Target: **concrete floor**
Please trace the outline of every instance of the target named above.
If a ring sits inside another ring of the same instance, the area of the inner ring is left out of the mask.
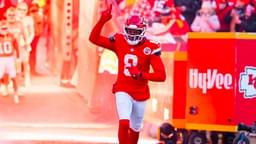
[[[75,89],[69,88],[65,88],[58,86],[58,78],[54,77],[33,77],[31,86],[26,88],[20,88],[24,96],[20,97],[20,104],[14,104],[12,95],[6,97],[0,96],[0,144],[92,144],[117,143],[117,139],[116,135],[117,129],[117,118],[115,112],[105,111],[92,112],[87,106],[87,101],[77,93]],[[141,136],[140,143],[151,144],[156,144],[157,140],[147,136],[146,132],[142,132]]]
[[[58,78],[56,77],[46,76],[48,77],[33,77],[31,87],[21,88],[21,92],[25,95],[20,98],[20,104],[14,104],[12,95],[6,97],[0,96],[0,144],[112,144],[117,143],[117,139],[116,135],[117,129],[117,119],[115,111],[109,109],[105,109],[98,111],[93,111],[87,107],[87,101],[76,92],[76,89],[72,88],[63,88],[58,85]],[[144,128],[141,134],[141,138],[139,144],[158,144],[157,140],[149,136],[149,132],[157,129],[156,125],[152,125],[145,123]],[[256,138],[251,136],[251,144],[256,144]],[[146,120],[147,122],[147,115]]]

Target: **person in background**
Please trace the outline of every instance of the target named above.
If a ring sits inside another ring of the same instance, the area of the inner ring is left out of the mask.
[[[242,19],[242,23],[243,31],[248,32],[256,32],[256,0],[251,0],[250,4],[247,5],[245,11],[245,16],[243,20]]]
[[[24,83],[25,86],[29,86],[31,84],[30,71],[29,59],[31,50],[31,44],[35,34],[34,27],[34,22],[33,18],[29,15],[28,14],[28,7],[27,3],[23,2],[19,2],[17,5],[16,10],[17,20],[21,22],[23,26],[23,30],[25,38],[24,39],[24,46],[20,48],[20,53],[21,59],[20,68],[22,64],[23,65]]]
[[[189,26],[191,25],[196,15],[196,13],[201,7],[201,0],[174,0],[175,6],[177,9],[177,10],[181,11],[181,14],[186,18],[184,19],[188,22]]]
[[[6,20],[1,20],[0,23],[0,75],[1,83],[4,76],[6,73],[10,78],[12,81],[13,86],[14,90],[14,101],[16,104],[19,103],[18,84],[17,85],[16,74],[16,69],[15,65],[16,63],[16,59],[19,59],[19,53],[18,44],[15,37],[8,31],[8,24]]]
[[[36,70],[37,58],[37,50],[38,42],[43,32],[44,26],[43,18],[43,14],[41,13],[40,13],[39,9],[40,9],[38,4],[36,3],[32,3],[29,8],[29,13],[32,18],[33,18],[34,24],[34,28],[35,34],[33,39],[31,43],[31,50],[29,59],[30,65],[30,71],[32,75],[34,75],[38,74]]]
[[[229,17],[231,11],[235,5],[235,0],[215,0],[216,2],[216,6],[215,10],[220,22],[220,30],[219,28],[218,32],[229,32],[230,30],[230,23],[231,19]]]
[[[237,0],[235,4],[235,5],[231,11],[229,16],[230,18],[230,31],[233,32],[242,32],[243,30],[242,22],[245,17],[245,13],[246,7],[249,2],[249,0]]]
[[[5,13],[9,7],[14,6],[14,3],[13,5],[12,0],[0,0],[0,19],[6,18],[5,17]]]
[[[8,32],[13,35],[14,38],[16,39],[18,46],[19,49],[23,48],[25,45],[25,38],[24,34],[23,27],[22,23],[16,19],[16,9],[14,6],[10,6],[5,13],[6,21],[7,19]],[[17,80],[20,80],[19,77],[21,69],[21,67],[16,67],[17,75]],[[5,78],[5,82],[7,86],[9,82],[9,78]],[[17,61],[17,62],[19,66],[20,61]],[[22,95],[21,93],[18,95]],[[5,92],[8,93],[8,91]]]
[[[198,11],[196,16],[191,26],[191,30],[195,32],[216,32],[220,27],[220,23],[217,15],[216,15],[214,6],[211,1],[203,1],[201,9]]]

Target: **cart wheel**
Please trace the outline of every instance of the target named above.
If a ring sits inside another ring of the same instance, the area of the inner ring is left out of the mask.
[[[235,137],[235,133],[231,132],[224,132],[223,135],[222,140],[224,144],[233,144],[234,139]]]
[[[210,136],[212,144],[218,144],[219,137],[218,136],[219,133],[214,131],[211,131]]]
[[[233,144],[250,144],[250,140],[249,139],[244,133],[245,132],[242,132],[238,134],[235,138],[233,142]]]
[[[189,137],[189,144],[206,144],[207,142],[205,133],[199,132],[192,132],[190,136]]]
[[[177,132],[180,137],[181,144],[188,144],[189,136],[188,132],[189,134],[188,130],[184,129],[178,129]]]

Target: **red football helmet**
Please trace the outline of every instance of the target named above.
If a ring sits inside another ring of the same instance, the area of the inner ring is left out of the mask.
[[[144,18],[137,15],[132,15],[128,17],[126,21],[124,30],[126,41],[127,39],[128,44],[133,45],[137,45],[144,37],[144,36],[146,29],[146,23]]]
[[[4,19],[0,21],[0,35],[4,35],[8,34],[8,25],[6,20]]]
[[[16,22],[16,11],[14,7],[9,7],[6,12],[6,17],[7,21],[11,23]]]

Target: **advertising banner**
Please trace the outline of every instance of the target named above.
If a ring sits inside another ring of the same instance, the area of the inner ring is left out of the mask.
[[[241,122],[245,123],[251,126],[256,119],[256,110],[255,112],[256,104],[256,63],[255,58],[256,50],[254,46],[256,43],[256,36],[252,34],[246,34],[248,35],[242,34],[244,35],[240,34],[238,39],[237,42],[236,56],[237,56],[236,62],[237,62],[236,66],[237,70],[236,77],[237,81],[236,98],[235,102],[236,110],[235,108],[237,122]]]
[[[229,33],[220,33],[212,35],[205,33],[193,33],[189,35],[188,49],[187,90],[186,117],[187,127],[193,129],[205,129],[209,128],[214,130],[225,129],[221,126],[231,125],[235,124],[234,114],[235,86],[235,64],[236,54],[235,56],[236,39],[235,34]]]

